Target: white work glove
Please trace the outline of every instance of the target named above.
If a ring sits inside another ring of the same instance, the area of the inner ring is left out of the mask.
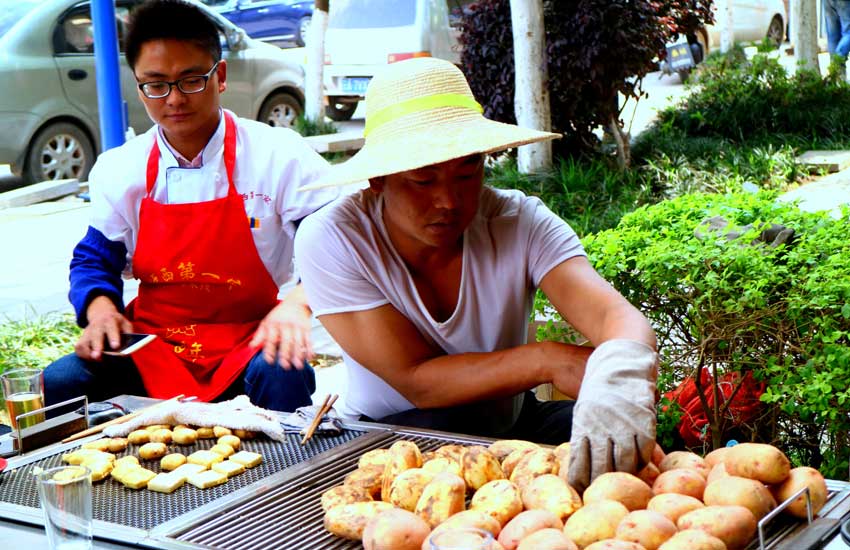
[[[570,443],[569,484],[581,494],[599,474],[614,471],[636,472],[650,462],[655,443],[656,429],[656,411],[654,406],[657,374],[657,354],[649,347],[633,340],[617,339],[604,342],[590,355],[573,414],[572,434]]]

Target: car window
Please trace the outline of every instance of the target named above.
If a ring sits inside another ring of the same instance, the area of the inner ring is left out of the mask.
[[[0,0],[0,39],[20,20],[30,11],[36,7],[41,2],[38,0]]]
[[[68,11],[59,19],[54,35],[54,51],[56,55],[67,54],[94,54],[94,39],[91,14],[89,5],[75,7]],[[125,6],[116,6],[115,11],[117,20],[116,24],[120,51],[124,51],[124,39],[126,24],[129,17],[129,9]]]
[[[415,22],[417,4],[416,0],[331,0],[328,27],[348,29],[394,27],[411,25]]]

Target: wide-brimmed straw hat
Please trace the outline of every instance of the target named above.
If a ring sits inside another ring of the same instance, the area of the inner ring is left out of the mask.
[[[491,153],[531,143],[558,138],[559,134],[528,129],[489,120],[482,115],[483,109],[475,100],[463,73],[450,62],[435,58],[416,58],[389,65],[369,83],[366,94],[367,107],[363,148],[348,161],[331,167],[327,175],[300,189],[305,190],[361,182],[375,177],[407,171],[479,153]]]

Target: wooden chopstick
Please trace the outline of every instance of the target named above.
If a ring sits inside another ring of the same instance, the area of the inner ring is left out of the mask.
[[[129,414],[119,417],[69,436],[61,441],[63,444],[69,442],[101,432],[105,427],[124,423],[137,417],[141,414],[149,411],[164,404],[176,401],[184,397],[184,394],[180,394],[165,401],[159,402]]]
[[[338,397],[337,393],[332,396],[328,394],[325,399],[304,435],[300,443],[304,445],[314,434],[326,413],[332,408]]]

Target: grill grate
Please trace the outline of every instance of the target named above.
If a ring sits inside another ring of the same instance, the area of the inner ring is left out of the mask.
[[[188,484],[169,495],[145,490],[132,490],[111,479],[95,483],[93,487],[93,518],[115,524],[148,530],[244,487],[360,436],[363,431],[345,430],[341,435],[314,437],[304,446],[300,445],[300,436],[288,433],[286,444],[267,439],[243,440],[242,449],[263,454],[263,463],[232,478],[225,484],[202,490]],[[32,508],[40,508],[35,480],[32,472],[35,467],[48,468],[62,465],[61,454],[56,454],[0,475],[0,501]],[[169,445],[169,452],[180,452],[187,455],[196,450],[209,449],[216,441],[203,439],[191,446]],[[142,465],[156,472],[161,471],[157,461],[141,461]],[[138,455],[138,445],[131,445],[118,457],[130,454]]]
[[[325,462],[271,490],[267,493],[249,502],[238,503],[183,531],[170,535],[178,541],[220,550],[240,549],[267,550],[363,550],[360,542],[341,539],[327,532],[323,524],[323,511],[320,504],[321,494],[328,489],[342,483],[345,476],[356,468],[360,456],[368,450],[388,447],[395,441],[402,439],[413,441],[425,452],[451,442],[470,444],[480,441],[470,438],[429,436],[401,432],[392,433],[363,447],[342,452],[338,451]],[[772,548],[799,526],[799,521],[778,518],[767,527],[765,548]],[[757,540],[748,545],[747,550],[759,549]],[[829,494],[830,500],[840,492],[831,487]]]
[[[321,494],[328,489],[342,483],[345,476],[356,468],[360,456],[368,450],[389,447],[394,441],[402,439],[416,442],[423,453],[448,443],[474,443],[480,440],[395,433],[368,446],[344,454],[340,453],[331,460],[247,503],[243,503],[218,513],[216,518],[210,519],[174,536],[181,541],[218,549],[286,550],[291,549],[306,550],[310,549],[337,550],[362,548],[359,542],[345,540],[332,535],[325,530],[322,522],[323,514],[320,502]]]

